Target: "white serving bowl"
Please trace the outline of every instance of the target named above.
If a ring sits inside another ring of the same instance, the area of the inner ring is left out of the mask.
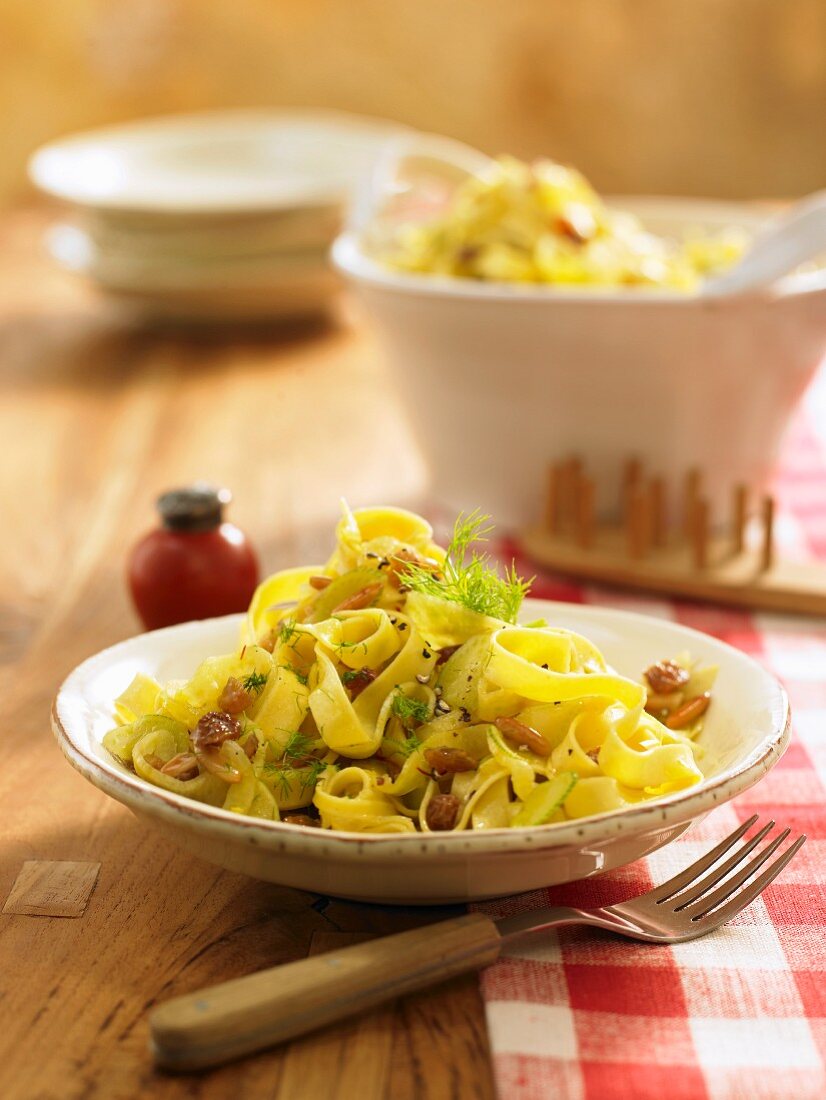
[[[433,495],[454,509],[480,507],[508,525],[534,524],[540,517],[548,462],[574,453],[583,457],[597,480],[601,512],[617,504],[620,470],[626,457],[636,456],[678,489],[689,467],[702,468],[717,521],[736,481],[761,489],[771,473],[788,419],[826,351],[826,270],[792,275],[765,292],[714,299],[662,289],[581,290],[392,272],[369,256],[355,231],[339,236],[332,253],[337,268],[357,287],[387,349],[387,360],[431,470]],[[754,232],[765,220],[765,213],[749,205],[693,200],[627,198],[612,203],[636,214],[654,232],[677,237],[691,230],[738,226]]]
[[[52,727],[69,762],[94,784],[196,856],[259,879],[321,893],[383,903],[436,904],[507,895],[595,875],[636,860],[680,835],[690,823],[757,782],[778,761],[789,739],[789,708],[784,690],[770,674],[742,653],[712,638],[679,625],[621,611],[528,600],[524,609],[526,621],[542,615],[593,640],[619,671],[633,677],[654,660],[688,649],[696,659],[720,666],[713,704],[699,741],[705,780],[691,789],[616,812],[570,822],[527,829],[499,829],[482,832],[375,835],[343,833],[252,819],[195,802],[154,787],[117,763],[102,747],[102,736],[112,725],[112,701],[139,670],[162,680],[189,675],[204,656],[231,650],[237,641],[241,615],[190,623],[144,634],[110,648],[84,662],[63,682],[53,708]]]

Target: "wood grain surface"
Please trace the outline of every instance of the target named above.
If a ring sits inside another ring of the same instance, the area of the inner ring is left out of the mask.
[[[0,913],[0,1095],[6,1100],[169,1098],[415,1098],[487,1100],[493,1096],[482,1003],[472,975],[235,1065],[185,1078],[154,1072],[147,1050],[147,1013],[164,999],[351,940],[401,930],[457,914],[458,910],[385,909],[311,895],[233,875],[184,854],[84,781],[65,763],[49,731],[49,705],[60,680],[83,658],[139,629],[122,584],[126,549],[152,521],[152,501],[160,489],[199,476],[229,484],[237,497],[231,515],[254,538],[267,569],[306,558],[325,541],[342,491],[356,504],[374,501],[414,502],[423,487],[421,465],[395,401],[385,390],[373,341],[345,302],[339,320],[293,330],[188,333],[135,328],[90,292],[54,270],[38,251],[45,215],[23,210],[0,220],[0,516],[0,689],[4,767],[0,771],[0,903],[5,901],[26,860],[100,862],[100,875],[85,912],[79,919]]]

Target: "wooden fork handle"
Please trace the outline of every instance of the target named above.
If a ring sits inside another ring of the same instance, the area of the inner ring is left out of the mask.
[[[502,940],[494,922],[483,914],[474,913],[276,967],[171,1000],[156,1009],[150,1019],[152,1049],[156,1062],[169,1070],[194,1070],[219,1064],[259,1050],[405,994],[493,963],[498,956]]]

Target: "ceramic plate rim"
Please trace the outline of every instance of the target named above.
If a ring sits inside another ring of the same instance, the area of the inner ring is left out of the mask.
[[[280,849],[298,848],[308,857],[316,847],[318,858],[359,856],[367,852],[426,859],[464,851],[468,853],[515,852],[527,845],[538,849],[580,846],[588,834],[596,839],[609,839],[647,828],[658,814],[663,824],[690,820],[752,786],[778,761],[788,744],[790,733],[790,707],[785,689],[773,675],[746,654],[712,636],[677,623],[668,622],[688,638],[695,637],[728,650],[735,660],[752,665],[770,686],[771,728],[743,760],[692,788],[621,810],[562,823],[518,830],[498,829],[475,833],[419,834],[368,834],[336,832],[242,817],[217,807],[211,807],[159,789],[139,777],[90,753],[69,732],[78,720],[66,715],[67,699],[75,693],[86,672],[127,651],[145,633],[115,644],[84,660],[64,679],[52,706],[52,728],[63,753],[76,769],[104,792],[133,808],[143,809],[179,823],[195,819],[204,829],[256,837],[258,843],[277,842]],[[533,599],[529,610],[552,611],[576,606],[577,615],[599,619],[603,617],[640,624],[664,622],[640,613],[588,605],[575,605]],[[220,620],[209,619],[165,628],[152,634],[193,633]],[[720,790],[730,784],[736,788],[720,799]],[[241,621],[242,615],[233,615],[220,621]]]
[[[338,130],[341,135],[375,140],[376,148],[406,127],[391,120],[349,112],[308,106],[276,108],[220,108],[150,116],[73,132],[45,143],[34,151],[28,161],[28,175],[33,184],[44,193],[82,209],[128,213],[191,213],[206,216],[236,212],[264,212],[319,205],[335,207],[347,198],[350,189],[348,185],[319,178],[312,182],[304,181],[290,189],[264,188],[256,193],[204,199],[195,194],[185,197],[135,197],[120,193],[104,196],[62,178],[65,172],[65,158],[88,155],[89,151],[109,143],[119,150],[153,140],[162,140],[177,133],[202,135],[212,129],[213,136],[246,134],[251,141],[275,127],[302,126],[328,132]]]

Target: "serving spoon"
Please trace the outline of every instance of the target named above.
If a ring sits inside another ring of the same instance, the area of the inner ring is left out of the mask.
[[[666,883],[640,896],[612,906],[588,910],[566,907],[550,907],[496,920],[477,912],[269,969],[174,999],[156,1008],[150,1019],[151,1047],[156,1063],[169,1070],[188,1071],[214,1066],[270,1046],[390,1000],[495,962],[504,944],[525,935],[567,925],[586,924],[649,943],[670,944],[700,937],[724,924],[752,902],[792,859],[807,838],[802,834],[777,859],[770,859],[791,832],[786,828],[751,859],[746,859],[776,826],[773,820],[724,859],[758,819],[755,814],[712,850]],[[768,864],[759,876],[748,882],[764,864]]]
[[[746,294],[766,288],[799,266],[826,252],[826,191],[819,191],[796,203],[788,210],[772,219],[757,233],[751,245],[738,262],[719,275],[711,277],[704,282],[701,290],[702,296],[715,298]]]

